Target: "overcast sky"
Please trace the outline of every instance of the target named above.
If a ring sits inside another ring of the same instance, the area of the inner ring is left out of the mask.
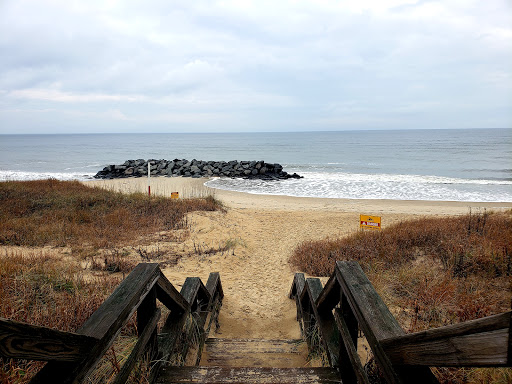
[[[455,0],[427,1],[400,0],[314,1],[259,1],[81,0],[0,0],[0,133],[151,132],[290,131],[321,130],[512,127],[512,0]]]

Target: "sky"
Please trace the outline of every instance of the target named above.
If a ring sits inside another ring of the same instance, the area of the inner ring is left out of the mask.
[[[0,134],[36,133],[310,131],[381,129],[512,128],[512,0],[424,0],[290,1],[206,0],[177,1],[169,0],[0,0]]]

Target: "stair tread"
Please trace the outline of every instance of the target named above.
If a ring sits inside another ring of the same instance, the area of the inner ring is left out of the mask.
[[[249,367],[273,367],[277,368],[294,367],[301,367],[307,365],[307,345],[301,340],[263,339],[219,339],[211,338],[206,341],[203,354],[201,360],[201,365],[206,366]]]
[[[247,353],[257,353],[261,352],[268,353],[301,353],[300,348],[299,347],[304,343],[302,339],[232,339],[210,338],[206,340],[205,346],[210,349],[209,350],[217,352],[232,351],[240,351],[242,350]]]
[[[174,383],[178,384],[185,383],[228,384],[244,383],[251,384],[274,383],[278,384],[299,383],[303,384],[324,383],[341,383],[338,373],[336,369],[327,367],[305,368],[283,368],[261,367],[207,367],[203,366],[183,367],[174,367],[168,366],[163,368],[157,382],[161,384],[168,383]]]

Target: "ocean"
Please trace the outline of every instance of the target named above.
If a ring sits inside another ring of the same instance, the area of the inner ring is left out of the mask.
[[[120,164],[129,159],[189,159],[225,161],[236,160],[262,160],[283,165],[285,171],[302,175],[304,179],[296,180],[269,181],[234,179],[213,179],[206,184],[215,188],[252,193],[312,197],[363,199],[425,200],[492,202],[512,202],[512,129],[469,129],[465,130],[399,130],[281,133],[196,133],[28,135],[0,135],[0,180],[25,180],[46,178],[87,180],[106,165]]]

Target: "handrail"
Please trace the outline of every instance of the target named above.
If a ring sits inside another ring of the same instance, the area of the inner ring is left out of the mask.
[[[353,261],[337,261],[334,272],[323,289],[319,279],[306,278],[300,273],[295,274],[289,297],[296,301],[298,319],[302,333],[309,345],[313,326],[317,328],[330,365],[338,368],[343,382],[350,383],[368,383],[369,381],[357,353],[357,339],[359,330],[363,332],[385,379],[390,383],[438,383],[429,367],[440,366],[460,367],[475,366],[512,366],[511,329],[511,312],[463,323],[406,335],[373,287],[357,262]]]
[[[188,340],[180,351],[187,355],[192,330],[184,328],[191,315],[197,313],[201,320],[209,317],[208,329],[201,332],[198,356],[194,356],[194,360],[198,362],[201,350],[212,322],[217,321],[218,312],[222,303],[223,293],[219,273],[211,273],[206,288],[199,278],[187,278],[179,293],[162,273],[157,263],[140,263],[89,318],[76,333],[63,332],[2,319],[0,319],[0,356],[10,358],[18,358],[49,361],[34,377],[30,383],[58,382],[63,383],[80,383],[92,372],[105,353],[111,346],[123,327],[137,310],[137,320],[138,340],[113,383],[125,383],[133,368],[142,355],[146,354],[151,361],[157,361],[151,371],[151,378],[155,378],[162,364],[166,363],[176,355],[174,351],[180,339]],[[170,310],[159,335],[157,335],[157,325],[162,313],[156,306],[157,299]],[[200,329],[205,327],[205,321],[196,323]]]
[[[8,358],[17,358],[30,360],[61,361],[72,362],[81,360],[84,354],[89,351],[95,343],[97,339],[91,337],[68,332],[64,332],[48,328],[30,325],[0,318],[0,356]]]

